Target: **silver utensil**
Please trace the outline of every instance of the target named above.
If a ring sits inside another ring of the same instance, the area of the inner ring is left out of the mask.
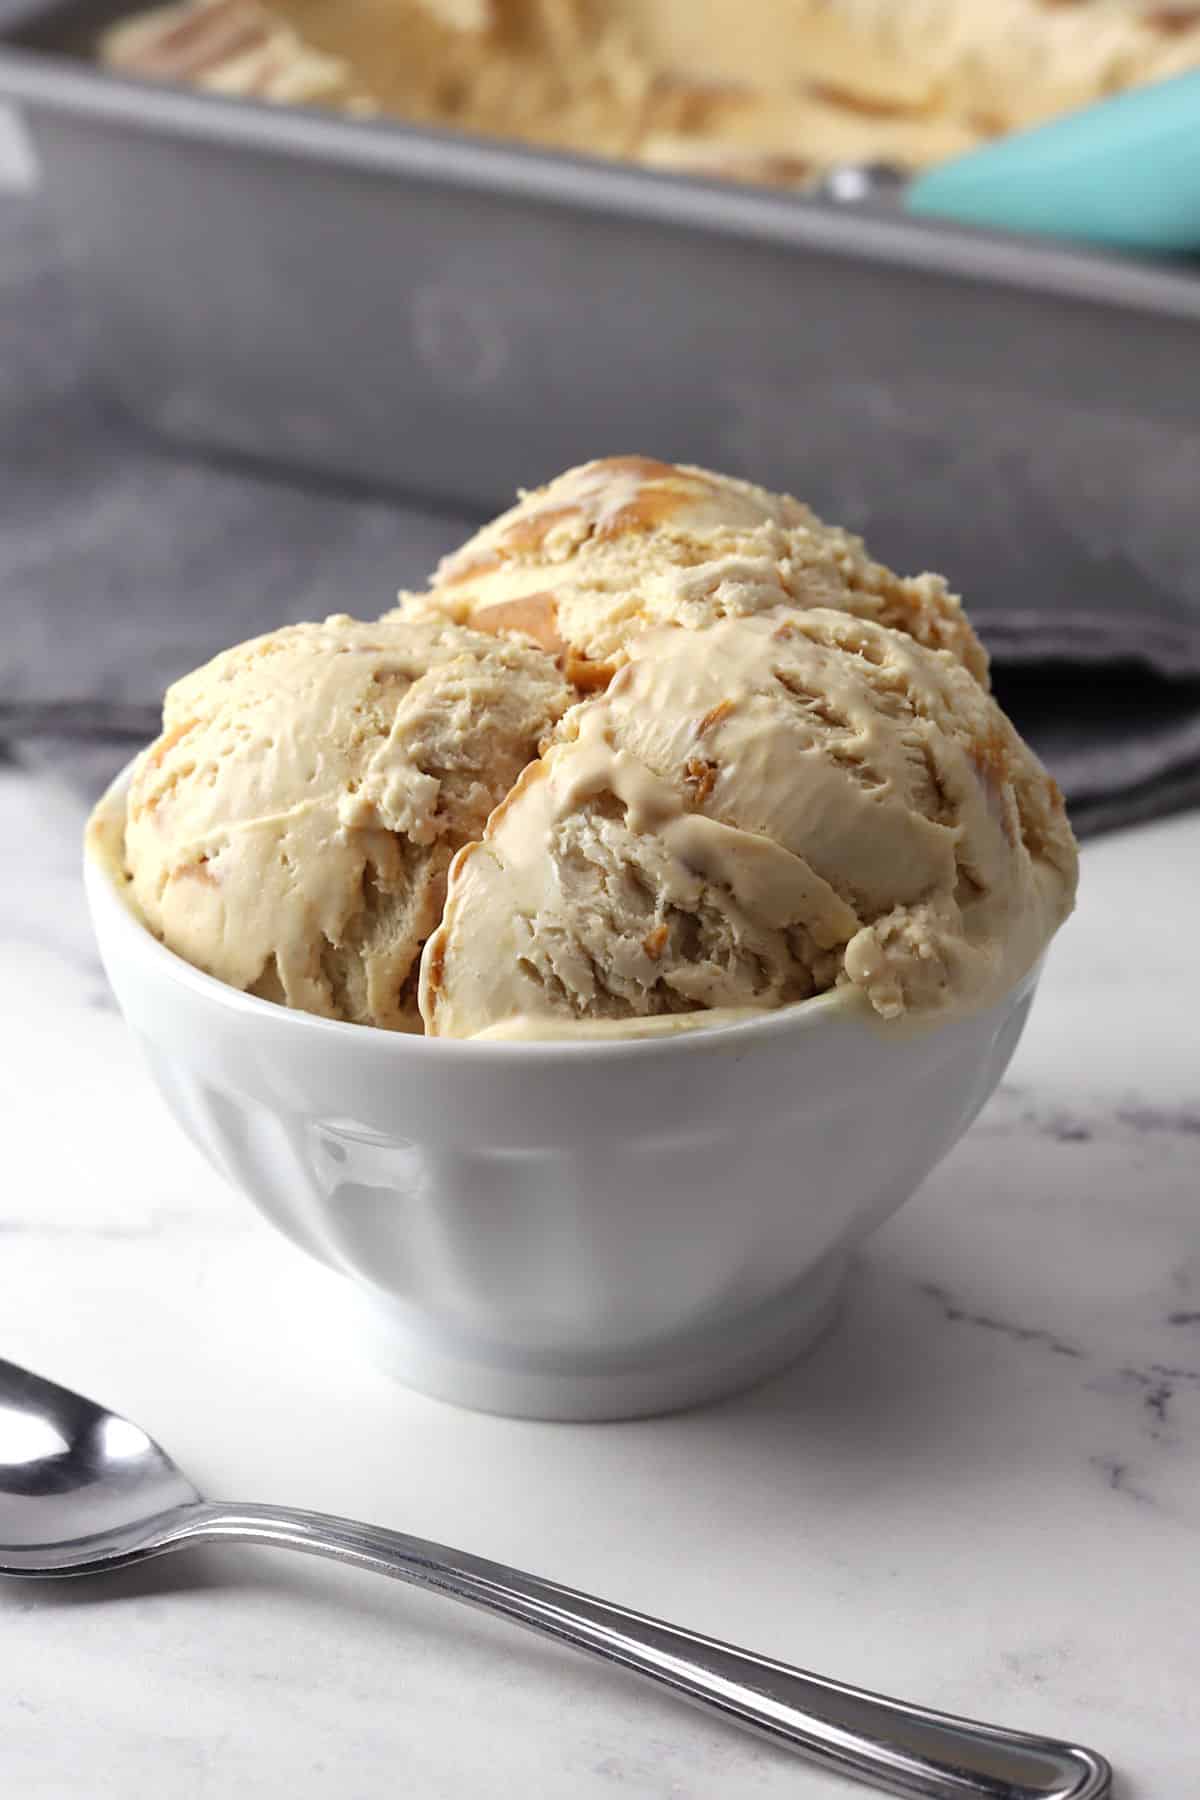
[[[235,1541],[300,1550],[427,1587],[488,1610],[641,1675],[830,1769],[924,1800],[1102,1800],[1110,1794],[1111,1771],[1104,1758],[1082,1747],[956,1718],[849,1687],[492,1562],[397,1532],[291,1508],[207,1502],[140,1426],[11,1363],[0,1361],[0,1574],[19,1577],[67,1576],[112,1569],[191,1544]]]
[[[867,163],[845,163],[833,165],[824,171],[812,190],[818,197],[847,206],[871,205],[894,208],[901,204],[910,181],[910,174],[896,165],[879,162]]]

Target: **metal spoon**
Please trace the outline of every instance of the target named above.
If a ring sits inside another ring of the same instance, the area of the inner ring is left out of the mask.
[[[428,1587],[486,1609],[639,1674],[824,1766],[924,1800],[1102,1800],[1110,1794],[1111,1770],[1103,1757],[1081,1747],[963,1720],[848,1687],[518,1571],[420,1539],[344,1519],[281,1507],[207,1502],[152,1439],[132,1422],[15,1365],[0,1360],[0,1574],[22,1577],[64,1576],[108,1570],[191,1544],[233,1541],[296,1549]]]

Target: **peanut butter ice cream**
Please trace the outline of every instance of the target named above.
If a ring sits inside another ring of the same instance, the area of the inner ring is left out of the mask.
[[[565,1024],[774,1008],[840,987],[857,990],[881,1018],[932,1017],[988,1005],[1030,969],[1074,902],[1076,851],[1057,791],[995,703],[956,658],[872,621],[821,608],[725,618],[696,631],[665,625],[636,637],[606,693],[571,710],[551,744],[452,865],[444,918],[423,952],[420,1003],[428,1032],[437,1035],[556,1035]]]
[[[526,496],[439,565],[427,594],[403,595],[397,617],[445,617],[487,631],[519,632],[561,657],[574,684],[585,692],[604,686],[641,632],[666,622],[701,630],[725,618],[810,607],[832,608],[900,630],[928,647],[950,651],[981,683],[987,680],[987,658],[958,601],[939,575],[898,576],[873,560],[858,537],[822,522],[802,502],[723,475],[635,455],[590,461]]]
[[[919,170],[987,140],[1137,84],[1200,66],[1200,7],[1141,0],[703,0],[309,0],[181,0],[123,21],[100,37],[100,58],[118,70],[250,97],[372,113],[727,178],[802,187],[838,163],[882,162]]]
[[[541,650],[441,623],[362,624],[341,616],[281,630],[231,649],[168,689],[161,736],[139,757],[120,816],[100,810],[91,829],[123,873],[142,918],[170,949],[232,986],[324,1017],[420,1032],[416,1000],[417,957],[441,915],[447,867],[455,850],[478,835],[568,702],[568,690],[553,662]]]
[[[237,989],[328,1017],[451,1038],[626,1034],[688,1028],[839,993],[884,1021],[932,1022],[989,1005],[1029,971],[1073,905],[1077,856],[1058,790],[989,695],[985,656],[957,600],[935,574],[903,578],[873,561],[859,539],[820,521],[798,500],[699,469],[632,456],[589,462],[528,495],[442,563],[428,589],[372,625],[341,616],[277,631],[226,652],[167,691],[161,737],[138,758],[126,797],[102,804],[92,825],[145,921],[169,948]]]

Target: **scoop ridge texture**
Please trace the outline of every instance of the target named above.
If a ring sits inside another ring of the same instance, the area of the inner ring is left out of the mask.
[[[668,626],[641,636],[605,694],[569,712],[550,745],[492,817],[483,838],[455,857],[443,920],[424,951],[420,1002],[429,1032],[469,1036],[510,1018],[634,1018],[712,1008],[774,1007],[850,984],[886,1019],[987,1004],[1029,969],[1073,902],[1075,851],[1056,791],[994,702],[949,652],[931,652],[891,629],[822,608],[792,615],[733,618],[696,632]]]
[[[552,661],[540,651],[438,622],[362,624],[337,615],[321,624],[291,626],[232,649],[172,686],[165,699],[163,735],[137,760],[126,804],[123,853],[135,903],[151,928],[175,951],[230,985],[327,1017],[420,1032],[415,996],[417,956],[440,916],[448,864],[456,848],[478,834],[568,700],[568,691]]]

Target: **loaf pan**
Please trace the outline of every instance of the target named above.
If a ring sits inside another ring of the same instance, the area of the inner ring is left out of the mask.
[[[776,192],[741,188],[379,121],[365,122],[126,81],[88,64],[86,43],[120,8],[78,5],[21,7],[0,41],[0,97],[15,101],[31,135],[46,192],[85,299],[98,373],[131,414],[168,438],[485,510],[576,459],[632,450],[716,465],[801,494],[820,510],[868,534],[876,552],[910,570],[937,560],[981,609],[1038,604],[1088,581],[1148,583],[1181,606],[1197,602],[1196,497],[1200,484],[1200,280],[1194,270],[1016,239]]]

